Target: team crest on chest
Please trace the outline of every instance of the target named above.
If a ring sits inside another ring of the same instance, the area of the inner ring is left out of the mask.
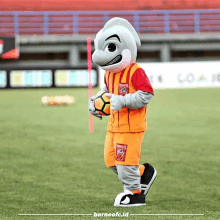
[[[118,95],[120,95],[124,96],[129,93],[129,85],[128,84],[120,83],[119,84]]]

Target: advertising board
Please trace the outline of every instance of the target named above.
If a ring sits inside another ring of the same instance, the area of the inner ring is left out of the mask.
[[[156,63],[138,63],[143,68],[151,83],[154,89],[161,88],[183,88],[216,87],[220,87],[220,61],[215,61],[211,62],[178,62]],[[99,71],[99,75],[100,87],[104,87],[104,72],[100,67]]]
[[[61,68],[42,68],[34,67],[32,68],[14,68],[0,69],[0,89],[9,88],[42,88],[59,87],[66,88],[71,87],[69,88],[80,87],[88,87],[89,81],[88,71],[86,67],[74,68],[69,67]],[[92,83],[93,87],[97,87],[99,82],[98,79],[98,70],[94,68],[91,72],[92,78]]]

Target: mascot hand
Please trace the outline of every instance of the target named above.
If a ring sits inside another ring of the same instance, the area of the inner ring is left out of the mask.
[[[111,99],[111,109],[114,110],[118,110],[118,111],[122,109],[125,105],[125,97],[120,95],[118,95],[120,96],[116,95],[110,93],[108,93],[105,95]]]
[[[99,113],[99,112],[95,110],[94,103],[96,97],[94,96],[90,98],[89,101],[89,113],[96,117],[100,118],[101,120],[102,118],[102,117]]]

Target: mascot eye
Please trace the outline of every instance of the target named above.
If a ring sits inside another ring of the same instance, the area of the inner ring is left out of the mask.
[[[114,43],[110,43],[110,45],[109,43],[105,49],[106,51],[113,52],[116,50],[116,45]]]

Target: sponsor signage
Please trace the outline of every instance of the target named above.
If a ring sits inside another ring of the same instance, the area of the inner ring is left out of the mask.
[[[16,41],[16,38],[14,37],[10,37],[0,36],[0,59],[18,59],[19,57],[19,52],[18,45]]]
[[[85,67],[75,69],[68,67],[62,69],[44,68],[37,68],[27,69],[23,68],[13,69],[0,69],[0,89],[7,88],[32,88],[63,87],[88,87],[89,80],[88,71]],[[97,87],[99,82],[98,81],[98,72],[96,68],[91,71],[92,77],[92,83],[93,87]]]
[[[58,87],[62,86],[63,87],[72,87],[70,86],[79,87],[83,87],[88,86],[89,79],[88,76],[88,71],[86,70],[56,70],[55,73],[55,86]],[[92,76],[92,84],[94,87],[97,83],[97,74],[96,70],[92,70],[91,72]]]
[[[220,62],[216,61],[217,62],[180,62],[158,63],[138,63],[145,71],[154,89],[155,88],[188,88],[211,87],[220,87]],[[104,71],[100,69],[100,86],[103,87],[104,85]]]
[[[50,70],[14,70],[10,72],[10,86],[13,87],[51,87],[52,85],[52,71]]]
[[[7,84],[6,71],[0,71],[0,88],[5,88]]]
[[[149,78],[154,88],[189,88],[210,87],[220,87],[220,80],[219,82],[220,74],[220,62],[177,62],[179,63],[151,63],[147,64],[145,63],[141,65],[145,71]]]

